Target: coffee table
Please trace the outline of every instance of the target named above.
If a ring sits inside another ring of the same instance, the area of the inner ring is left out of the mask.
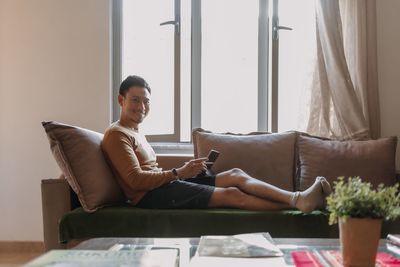
[[[126,245],[125,248],[136,250],[134,249],[153,248],[159,249],[166,248],[177,248],[179,251],[179,267],[183,267],[188,266],[190,259],[195,255],[199,241],[199,238],[93,238],[81,243],[72,249],[81,250],[107,250],[113,247],[115,248],[119,245]],[[310,250],[314,251],[325,250],[339,250],[339,239],[297,238],[273,238],[275,243],[284,253],[284,260],[290,267],[293,263],[290,252],[298,250]],[[383,238],[380,242],[378,250],[388,252],[386,241]],[[391,252],[389,252],[399,257],[400,253]]]

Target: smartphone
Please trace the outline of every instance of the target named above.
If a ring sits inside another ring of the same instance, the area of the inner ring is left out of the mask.
[[[212,149],[209,153],[207,157],[208,159],[206,163],[207,167],[207,169],[211,169],[214,163],[217,159],[220,153],[220,152],[217,151]]]

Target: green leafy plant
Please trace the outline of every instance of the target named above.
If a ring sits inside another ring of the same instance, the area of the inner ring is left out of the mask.
[[[339,217],[345,220],[350,217],[355,218],[378,218],[386,220],[393,220],[400,216],[400,195],[398,191],[399,184],[385,188],[384,185],[380,184],[377,189],[373,189],[371,183],[364,182],[358,177],[349,177],[347,181],[343,177],[339,177],[338,181],[334,182],[334,191],[331,195],[327,197],[327,209],[329,212],[329,224],[333,224],[337,223]]]

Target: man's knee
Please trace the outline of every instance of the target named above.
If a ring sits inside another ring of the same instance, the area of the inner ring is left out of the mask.
[[[248,181],[249,179],[248,175],[242,170],[239,168],[234,168],[230,170],[229,175],[235,182],[235,184],[239,185]]]
[[[246,173],[241,169],[239,168],[233,168],[230,170],[230,174],[233,176],[244,176],[242,175]]]
[[[234,187],[229,187],[225,188],[216,188],[216,189],[211,197],[210,201],[209,206],[214,207],[239,207],[243,201],[244,197],[244,193],[239,190],[238,188]]]
[[[225,188],[224,192],[222,193],[226,196],[230,198],[235,198],[240,197],[243,193],[241,190],[236,187],[227,187],[229,188]]]
[[[236,178],[244,177],[246,174],[242,169],[236,168],[231,169],[229,171],[229,175]]]
[[[240,190],[239,188],[235,187],[227,187],[229,188],[225,188],[223,193],[224,197],[228,204],[229,203],[234,204],[235,207],[239,207],[243,206],[245,198],[245,193]]]

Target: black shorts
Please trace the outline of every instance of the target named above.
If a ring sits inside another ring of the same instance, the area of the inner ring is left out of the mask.
[[[204,175],[204,176],[182,180],[173,181],[160,187],[146,193],[142,199],[136,204],[136,207],[144,208],[161,209],[188,208],[207,208],[211,196],[215,188],[215,175]]]

